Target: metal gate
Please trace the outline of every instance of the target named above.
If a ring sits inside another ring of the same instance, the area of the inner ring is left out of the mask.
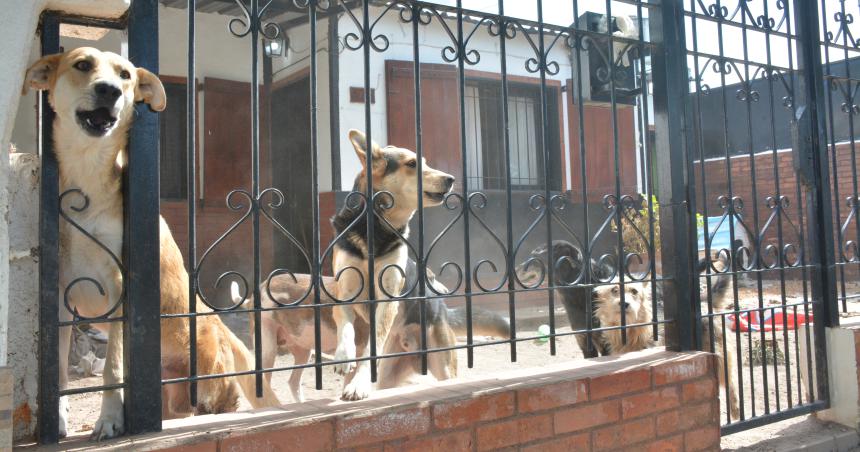
[[[59,51],[59,22],[127,28],[131,62],[158,71],[159,3],[187,11],[186,129],[197,130],[197,51],[206,43],[197,36],[199,9],[230,13],[223,30],[247,45],[250,114],[247,187],[231,187],[223,202],[235,217],[213,240],[201,243],[197,226],[201,205],[196,133],[186,133],[184,160],[186,229],[172,232],[186,237],[190,303],[188,313],[158,315],[158,231],[158,153],[131,152],[125,185],[126,226],[123,255],[114,257],[123,274],[123,294],[109,313],[86,319],[68,306],[58,288],[58,227],[88,206],[84,193],[58,193],[57,168],[51,149],[51,127],[42,128],[40,442],[57,442],[60,396],[96,391],[124,390],[127,433],[159,430],[163,385],[188,384],[193,405],[198,381],[230,375],[197,375],[196,318],[240,313],[256,319],[249,339],[256,353],[254,368],[238,375],[255,375],[258,395],[268,373],[314,367],[317,389],[322,388],[323,369],[338,362],[322,360],[320,322],[324,297],[334,297],[322,283],[335,242],[345,240],[342,233],[324,240],[320,180],[318,38],[343,36],[333,47],[360,56],[362,85],[353,87],[367,141],[375,137],[373,59],[387,54],[392,39],[375,27],[392,19],[402,31],[411,61],[394,69],[406,70],[413,94],[408,147],[417,151],[419,171],[432,141],[428,118],[422,116],[425,51],[419,38],[432,28],[442,39],[433,57],[435,74],[448,74],[457,97],[451,106],[461,186],[445,198],[440,216],[417,209],[409,252],[420,272],[430,268],[449,281],[450,291],[441,290],[419,277],[411,294],[383,294],[381,273],[368,275],[368,300],[338,300],[371,306],[371,318],[382,301],[425,303],[430,298],[462,303],[467,313],[465,346],[468,367],[479,366],[482,348],[503,344],[516,362],[519,342],[547,337],[554,356],[558,337],[581,336],[591,348],[593,334],[619,330],[625,342],[631,328],[645,327],[671,350],[711,349],[732,362],[723,367],[723,379],[737,382],[738,413],[724,415],[724,435],[827,407],[828,397],[824,327],[838,325],[838,299],[847,310],[858,289],[849,282],[859,266],[858,186],[853,117],[860,111],[853,100],[860,82],[851,77],[852,57],[860,42],[852,37],[846,2],[786,0],[696,0],[563,2],[574,20],[564,24],[553,23],[562,3],[537,0],[528,17],[513,16],[511,1],[500,0],[488,10],[467,9],[462,2],[295,0],[291,2],[240,0],[226,6],[214,1],[135,0],[126,21],[110,24],[47,14],[41,23],[43,54]],[[262,149],[271,149],[271,128],[278,125],[266,101],[274,74],[269,52],[284,30],[268,16],[277,8],[301,14],[281,24],[307,23],[310,139],[307,151],[311,191],[306,207],[312,227],[306,242],[282,224],[275,212],[286,198],[261,170]],[[62,328],[98,322],[124,322],[126,379],[117,385],[60,390],[57,341]],[[625,285],[646,284],[651,295],[651,317],[640,322],[628,319],[622,309],[620,327],[599,327],[589,315],[585,327],[561,331],[554,314],[560,290],[587,290],[615,284],[624,303]],[[284,367],[263,366],[261,315],[313,310],[315,360]],[[264,260],[268,244],[260,228],[268,228],[298,256],[311,282],[302,297],[262,305],[271,278],[298,272]],[[189,375],[161,379],[159,325],[165,319],[190,322]],[[240,224],[250,225],[250,265],[246,273],[229,267],[204,287],[200,274],[212,251],[237,236]],[[503,300],[511,326],[510,336],[490,343],[473,340],[472,308],[493,295]],[[371,238],[376,218],[394,205],[391,193],[369,190],[341,192],[340,205],[361,212],[347,228],[365,228]],[[498,140],[497,154],[479,153],[477,133],[466,126],[487,90],[498,96],[497,128],[486,129]],[[546,294],[549,334],[517,331],[517,306],[533,294]],[[158,116],[141,107],[130,140],[131,150],[159,148]],[[609,118],[606,152],[593,155],[588,107],[600,102]],[[487,38],[498,52],[498,65],[491,76],[480,73],[482,56],[475,42]],[[242,299],[223,305],[211,300],[229,279],[241,285]],[[419,354],[423,373],[428,371],[427,319],[422,313],[420,343]],[[554,239],[572,242],[580,257],[552,254]],[[370,340],[368,361],[374,381],[382,344]],[[586,262],[570,280],[559,279],[562,266]],[[537,282],[521,281],[517,269],[539,267]],[[440,257],[438,243],[459,242],[456,253]],[[334,156],[341,117],[329,121]],[[532,123],[511,118],[528,107],[534,110]],[[521,150],[541,164],[521,169]],[[731,281],[725,299],[717,300],[719,281]],[[598,187],[596,167],[603,164],[608,183]],[[340,108],[336,89],[327,94],[330,109]],[[730,385],[725,385],[725,412],[732,413]],[[51,125],[51,109],[44,98],[43,124]],[[332,181],[339,181],[341,160],[332,164]],[[849,190],[848,211],[835,201]],[[535,134],[514,143],[520,127]],[[323,33],[317,23],[341,17]],[[198,296],[213,312],[196,312]],[[621,112],[629,112],[629,131],[622,127]],[[635,236],[639,248],[629,248],[624,236]],[[702,257],[710,258],[700,274],[695,263]],[[558,173],[558,151],[569,168]],[[636,143],[627,150],[623,135],[628,133]],[[494,171],[485,165],[494,158],[502,162]],[[508,58],[517,44],[527,52]],[[338,72],[330,73],[326,83],[338,83]],[[537,244],[549,251],[528,254]],[[339,58],[329,56],[329,72]]]

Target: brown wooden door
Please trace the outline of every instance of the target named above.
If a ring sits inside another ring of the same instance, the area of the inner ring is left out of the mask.
[[[246,83],[207,78],[204,82],[204,125],[205,129],[204,144],[203,192],[205,205],[224,205],[225,199],[229,192],[237,188],[250,190],[251,160],[251,122],[250,85]]]
[[[433,64],[421,64],[422,136],[423,154],[430,166],[446,172],[456,177],[458,182],[462,181],[462,166],[460,142],[459,104],[456,66]],[[388,60],[386,66],[388,144],[415,150],[416,143],[415,120],[414,71],[412,62]]]

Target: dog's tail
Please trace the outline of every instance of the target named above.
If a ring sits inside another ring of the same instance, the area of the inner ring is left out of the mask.
[[[256,394],[255,375],[243,375],[236,377],[244,395],[253,408],[259,408],[280,406],[280,401],[271,388],[270,383],[267,379],[263,378],[262,389],[262,397],[257,398]],[[228,334],[229,346],[232,352],[236,371],[241,372],[249,371],[254,369],[254,357],[241,341],[228,329]]]
[[[255,377],[251,375],[236,377],[245,397],[254,408],[258,408],[274,406],[279,406],[281,403],[270,387],[270,382],[266,379],[263,380],[263,395],[260,399],[256,397]],[[229,332],[230,347],[233,353],[235,366],[238,373],[254,369],[254,357],[241,341],[231,332]],[[230,288],[231,298],[234,304],[242,302],[244,298],[240,292],[238,283],[232,281]],[[245,304],[250,303],[253,297],[247,297]],[[252,331],[254,316],[250,315]]]
[[[711,285],[711,297],[713,308],[718,311],[729,309],[732,305],[732,297],[728,295],[733,283],[732,276],[722,273],[712,273],[710,281]],[[700,259],[697,268],[701,278],[705,278],[704,274],[711,262],[706,259]],[[720,259],[717,264],[718,270],[723,271],[726,264]],[[700,295],[702,299],[702,303],[706,301],[707,294],[704,290]]]
[[[231,298],[234,304],[241,302],[244,299],[240,292],[238,283],[231,280],[230,289]]]
[[[510,324],[508,319],[494,312],[476,307],[472,307],[472,323],[473,335],[506,338],[510,337]],[[449,324],[456,336],[465,336],[467,333],[467,316],[465,307],[458,307],[456,308],[447,308],[447,319]]]

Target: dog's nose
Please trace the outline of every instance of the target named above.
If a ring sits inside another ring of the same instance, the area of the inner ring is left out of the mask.
[[[449,175],[443,180],[445,180],[446,188],[450,189],[453,185],[455,181],[455,179],[454,177]]]
[[[100,102],[107,102],[113,104],[122,94],[121,88],[114,84],[105,82],[100,82],[102,83],[97,83],[94,87],[95,94]]]
[[[621,301],[620,303],[621,309],[626,310],[630,305],[629,303],[625,301]]]

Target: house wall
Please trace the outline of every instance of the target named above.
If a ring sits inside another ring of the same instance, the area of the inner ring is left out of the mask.
[[[382,35],[389,39],[389,48],[381,53],[371,50],[369,70],[370,76],[370,87],[375,90],[376,101],[371,108],[371,130],[375,141],[384,144],[388,135],[386,109],[385,60],[413,60],[412,24],[401,22],[396,11],[389,11],[384,18],[377,23],[373,30],[374,36]],[[340,64],[341,178],[341,190],[351,190],[355,176],[360,170],[360,164],[345,133],[350,128],[365,130],[364,103],[349,103],[349,87],[364,87],[364,62],[362,50],[355,51],[347,49],[340,56]],[[420,59],[422,63],[457,64],[444,62],[441,50],[452,42],[435,16],[430,25],[419,27]],[[465,69],[498,73],[502,72],[498,37],[489,36],[484,26],[469,40],[469,50],[474,49],[480,53],[480,62],[473,66],[467,65]],[[509,75],[537,77],[537,73],[529,73],[525,67],[526,60],[534,56],[534,52],[520,32],[517,38],[506,43],[507,71]],[[550,60],[558,62],[560,68],[558,74],[547,78],[562,83],[572,75],[564,43],[558,43],[550,53]],[[348,14],[343,14],[339,22],[340,37],[357,32],[356,26]],[[370,13],[371,18],[379,17],[384,8],[372,7]],[[448,21],[448,26],[456,34],[456,21]],[[352,12],[361,21],[361,9]],[[457,112],[458,105],[451,105],[452,112]],[[473,26],[467,23],[464,27]]]

